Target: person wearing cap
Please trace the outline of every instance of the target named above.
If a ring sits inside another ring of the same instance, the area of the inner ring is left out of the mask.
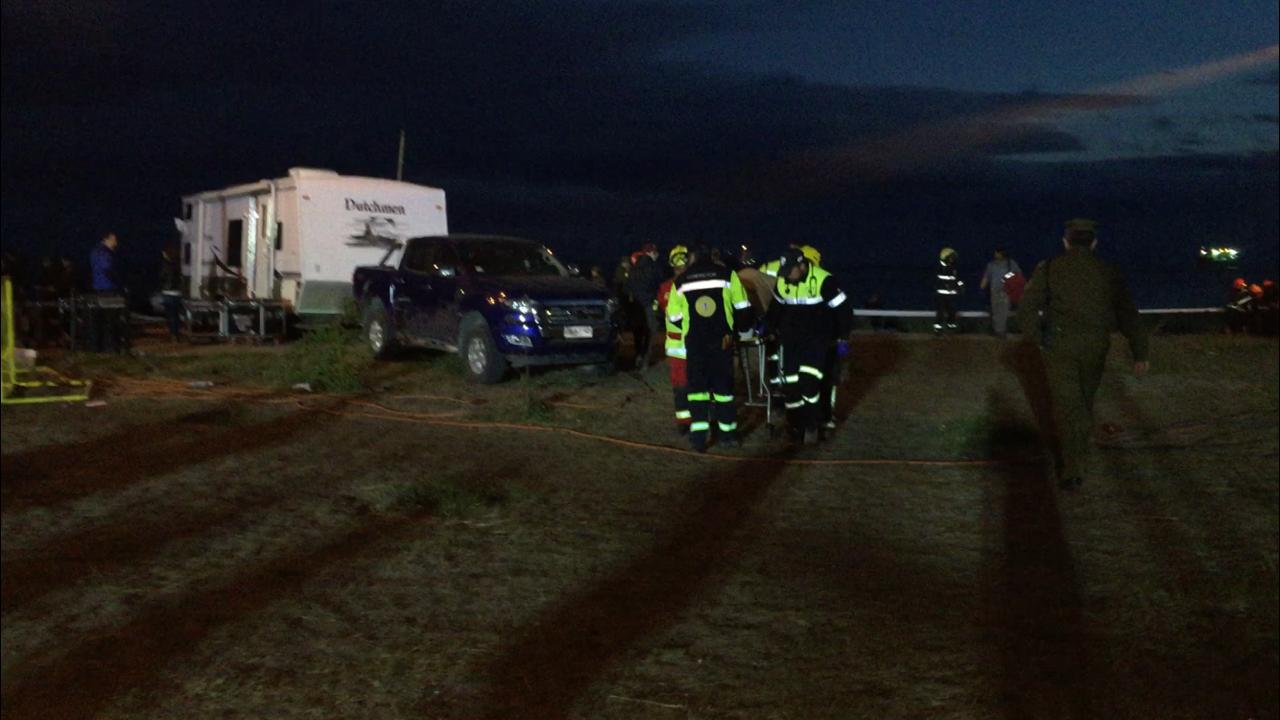
[[[687,267],[689,250],[683,245],[677,245],[668,253],[668,262],[673,272],[673,277],[664,281],[660,287],[657,302],[659,311],[665,325],[665,353],[669,369],[669,375],[673,393],[673,402],[677,434],[686,434],[692,421],[688,403],[687,376],[687,355],[681,326],[671,322],[668,315],[669,301],[675,283],[681,276]]]
[[[717,445],[728,448],[738,446],[734,378],[733,348],[735,332],[747,332],[753,326],[754,316],[744,288],[735,271],[713,261],[705,246],[694,251],[684,272],[676,281],[668,303],[667,320],[680,328],[687,356],[687,394],[691,418],[689,441],[694,451],[703,452],[708,448],[713,421],[717,432]]]
[[[654,309],[659,287],[662,282],[662,271],[657,261],[659,253],[654,243],[645,243],[634,256],[628,279],[628,288],[634,308],[639,316],[635,325],[635,345],[637,370],[647,370],[654,338],[664,330]]]
[[[1120,271],[1093,254],[1097,244],[1096,222],[1078,218],[1067,223],[1063,239],[1065,253],[1039,264],[1027,285],[1017,316],[1022,333],[1040,346],[1048,381],[1055,424],[1059,434],[1058,478],[1061,489],[1079,488],[1088,472],[1087,463],[1093,426],[1093,403],[1103,375],[1112,331],[1119,330],[1128,341],[1135,375],[1141,376],[1149,370],[1148,337]]]
[[[789,249],[783,258],[765,324],[767,334],[776,335],[781,345],[782,370],[789,428],[792,439],[805,444],[815,444],[819,439],[818,428],[823,416],[820,407],[823,381],[826,376],[828,350],[834,346],[838,359],[848,356],[848,336],[853,322],[846,296],[829,272],[812,264],[800,249]]]
[[[956,299],[965,284],[959,279],[957,267],[958,255],[953,248],[945,247],[940,251],[939,264],[935,279],[936,315],[933,327],[935,334],[946,332],[954,332],[958,331]]]

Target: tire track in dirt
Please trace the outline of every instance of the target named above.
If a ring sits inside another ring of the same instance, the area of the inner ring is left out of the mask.
[[[484,670],[493,694],[478,712],[445,707],[424,703],[423,711],[427,716],[541,719],[567,717],[574,703],[604,671],[642,639],[677,622],[681,614],[722,581],[746,543],[740,537],[758,515],[761,503],[787,465],[767,462],[752,478],[743,479],[740,468],[729,468],[706,476],[679,505],[689,509],[673,522],[664,539],[647,552],[590,587],[570,595],[524,629]],[[844,385],[846,415],[873,390],[879,379],[893,370],[904,354],[897,340],[871,345],[861,372],[853,373]]]
[[[53,505],[99,492],[123,488],[145,479],[234,454],[257,450],[285,442],[298,432],[317,423],[315,412],[299,411],[263,422],[217,430],[205,421],[218,417],[217,412],[230,413],[235,404],[230,402],[216,409],[186,416],[195,428],[182,428],[183,418],[125,428],[108,436],[84,442],[0,456],[0,502],[5,512]],[[213,430],[208,435],[191,431],[201,428]]]
[[[1258,540],[1244,537],[1223,518],[1231,518],[1240,509],[1224,508],[1211,493],[1199,492],[1172,457],[1158,450],[1147,454],[1162,482],[1158,487],[1139,473],[1127,473],[1124,453],[1100,452],[1122,500],[1137,523],[1150,551],[1159,558],[1156,564],[1174,595],[1189,598],[1200,611],[1191,628],[1180,628],[1179,637],[1191,634],[1200,641],[1194,648],[1182,647],[1182,655],[1165,658],[1167,678],[1149,678],[1163,683],[1162,692],[1198,710],[1202,717],[1280,717],[1280,693],[1275,682],[1280,670],[1275,647],[1277,591],[1276,578],[1267,564],[1256,563],[1254,576],[1246,579],[1252,598],[1263,598],[1262,604],[1270,608],[1268,633],[1273,637],[1265,650],[1251,649],[1249,618],[1223,607],[1223,574],[1213,572],[1197,554],[1197,541],[1186,527],[1194,522],[1206,537],[1220,538],[1215,547],[1251,548]],[[1133,427],[1149,429],[1156,425],[1121,383],[1113,382],[1123,417]],[[1152,512],[1151,499],[1163,497],[1176,506],[1174,522]]]
[[[293,553],[229,579],[224,585],[205,591],[194,591],[171,603],[145,608],[132,622],[82,642],[54,658],[31,660],[6,673],[0,717],[16,720],[27,718],[93,718],[116,696],[131,689],[154,697],[169,688],[160,676],[167,664],[185,655],[214,630],[262,610],[279,599],[296,592],[325,569],[348,562],[386,546],[390,548],[432,516],[425,512],[410,516],[384,517],[357,527],[318,548]]]
[[[1083,598],[1052,482],[1043,469],[1034,465],[1004,464],[995,466],[994,487],[999,488],[986,505],[991,513],[991,535],[998,538],[998,549],[984,571],[984,605],[993,625],[999,629],[1000,692],[1007,719],[1062,717],[1085,719],[1102,717],[1091,693],[1103,671],[1095,658],[1083,609]],[[1037,445],[1037,431],[1016,419],[1020,413],[994,388],[988,393],[987,416],[992,422],[987,439],[990,454],[1008,450],[1011,444]],[[1047,393],[1047,386],[1040,385],[1034,364],[1007,351],[1002,359],[1012,364],[1033,408],[1043,407],[1043,399],[1033,393]]]
[[[297,496],[298,488],[274,486],[268,490],[244,491],[235,496],[217,498],[220,509],[191,511],[185,502],[169,509],[148,505],[144,516],[127,518],[111,517],[101,518],[99,526],[62,537],[41,546],[1,556],[0,565],[0,613],[7,615],[58,589],[73,584],[87,575],[139,563],[161,551],[166,543],[196,536],[210,529],[260,511]],[[279,421],[287,424],[295,433],[332,424],[336,416],[324,413],[306,418],[305,429],[299,421],[307,413],[294,413]],[[193,414],[204,419],[228,410],[216,409]],[[231,446],[247,452],[262,448],[241,444]],[[285,441],[289,436],[280,433],[273,442]],[[244,430],[257,430],[256,424]],[[229,457],[230,452],[217,457]]]

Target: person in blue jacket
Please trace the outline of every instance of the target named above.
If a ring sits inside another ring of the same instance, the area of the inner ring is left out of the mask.
[[[120,292],[120,285],[116,253],[119,243],[117,235],[113,232],[108,232],[90,253],[91,281],[91,289],[96,292]]]

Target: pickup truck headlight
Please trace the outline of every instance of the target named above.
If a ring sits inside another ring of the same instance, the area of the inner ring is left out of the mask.
[[[538,303],[527,298],[515,299],[508,298],[502,301],[503,306],[512,311],[518,314],[532,316],[537,316],[539,309]]]

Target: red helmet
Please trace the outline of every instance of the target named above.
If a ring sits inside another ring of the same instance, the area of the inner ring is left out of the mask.
[[[1232,284],[1232,289],[1237,291],[1245,289],[1248,285],[1244,278],[1236,278]]]
[[[1263,293],[1262,287],[1259,284],[1256,283],[1249,285],[1249,292],[1252,296],[1257,297],[1261,297]]]

